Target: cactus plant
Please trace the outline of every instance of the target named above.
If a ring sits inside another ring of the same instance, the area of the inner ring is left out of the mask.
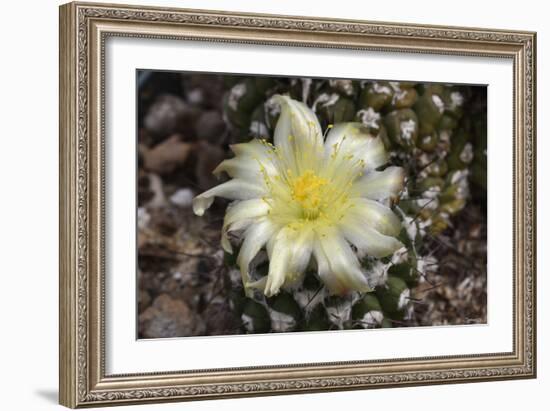
[[[407,182],[396,206],[403,228],[400,238],[407,247],[386,261],[367,259],[363,263],[366,270],[379,272],[379,282],[372,293],[358,293],[350,297],[318,296],[307,308],[303,307],[294,329],[311,329],[310,323],[330,324],[330,328],[387,327],[411,318],[410,289],[416,286],[425,273],[417,268],[429,258],[422,244],[424,236],[436,236],[452,224],[451,219],[463,209],[470,195],[470,180],[482,187],[486,180],[484,176],[486,140],[475,138],[484,133],[483,108],[464,116],[465,107],[476,106],[465,102],[476,99],[470,88],[443,84],[420,84],[408,82],[273,78],[261,88],[248,86],[253,80],[235,78],[233,87],[228,93],[228,101],[238,101],[240,104],[225,104],[224,111],[234,130],[241,130],[236,137],[240,142],[252,138],[271,139],[280,113],[272,98],[275,93],[284,93],[303,102],[314,110],[323,128],[345,121],[359,121],[370,133],[382,139],[393,163],[406,169]],[[305,286],[287,299],[299,300],[315,291]],[[268,303],[256,294],[255,298],[263,304],[267,313],[273,312]]]
[[[390,209],[403,188],[404,178],[403,168],[390,166],[381,171],[375,171],[388,162],[384,140],[361,122],[344,122],[355,117],[345,110],[333,113],[333,119],[345,121],[327,125],[325,142],[317,116],[306,105],[290,98],[275,94],[268,103],[280,106],[274,134],[274,145],[264,139],[255,138],[232,147],[236,156],[221,163],[215,172],[226,172],[232,179],[194,198],[194,213],[202,216],[216,195],[236,200],[228,209],[222,231],[222,243],[227,253],[235,252],[229,232],[246,229],[239,240],[243,242],[236,261],[242,274],[242,297],[254,301],[234,304],[254,311],[254,316],[243,310],[246,332],[263,332],[266,322],[257,320],[268,315],[271,321],[271,331],[290,331],[318,328],[322,323],[333,329],[353,328],[358,323],[366,326],[391,325],[393,319],[403,320],[409,316],[409,287],[405,280],[388,272],[394,266],[401,265],[400,275],[416,257],[416,230],[403,230],[403,225],[417,225],[414,221],[406,221],[404,212]],[[382,307],[376,323],[360,321],[352,316],[354,306],[364,300],[366,293]],[[399,108],[416,100],[416,92],[410,92],[395,103]],[[252,90],[248,85],[236,90],[238,83],[230,91],[244,99],[243,90]],[[227,98],[233,108],[242,107],[234,95]],[[347,94],[353,94],[355,89],[338,84]],[[245,101],[258,101],[258,96],[248,96]],[[267,273],[265,252],[261,251],[265,243],[267,254]],[[408,278],[415,278],[415,273],[408,272]],[[312,263],[318,275],[311,273]],[[323,284],[315,287],[315,278]],[[263,315],[259,315],[260,306],[264,307]]]

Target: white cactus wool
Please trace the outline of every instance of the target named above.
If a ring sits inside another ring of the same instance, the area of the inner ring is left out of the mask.
[[[315,113],[304,104],[285,96],[278,95],[273,98],[282,109],[274,132],[273,143],[257,139],[232,146],[235,157],[223,161],[215,170],[214,174],[227,173],[231,179],[197,196],[193,201],[194,212],[201,217],[217,195],[233,201],[227,209],[222,230],[222,246],[229,253],[234,252],[228,237],[229,232],[237,233],[242,242],[237,259],[245,289],[260,288],[267,297],[277,294],[281,288],[290,288],[301,283],[307,267],[315,267],[320,279],[332,294],[343,295],[352,290],[365,292],[371,290],[369,278],[359,261],[366,256],[380,257],[389,256],[404,245],[396,238],[401,228],[400,220],[387,205],[389,199],[395,198],[403,187],[404,173],[403,168],[390,166],[380,171],[376,170],[387,163],[388,157],[381,139],[368,133],[361,123],[343,123],[329,126],[325,137]],[[252,279],[250,273],[251,260],[265,247],[269,260],[268,275],[260,279]]]

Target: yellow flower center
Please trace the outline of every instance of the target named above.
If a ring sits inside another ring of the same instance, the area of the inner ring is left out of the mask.
[[[328,183],[329,183],[327,179],[319,177],[311,170],[307,170],[299,176],[291,179],[290,183],[292,198],[295,201],[299,204],[302,210],[302,214],[303,218],[310,220],[317,218],[321,212],[324,204],[323,197],[326,197],[325,193]]]

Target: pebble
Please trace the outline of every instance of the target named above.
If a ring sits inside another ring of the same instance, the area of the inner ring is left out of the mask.
[[[178,189],[170,198],[170,201],[175,205],[184,208],[192,206],[192,201],[194,197],[194,194],[192,190],[188,188]]]
[[[168,294],[162,294],[154,300],[153,304],[144,311],[140,316],[139,320],[141,329],[143,334],[141,338],[160,338],[177,337],[194,335],[195,331],[195,320],[193,316],[196,315],[191,310],[186,303],[181,300],[172,299]]]

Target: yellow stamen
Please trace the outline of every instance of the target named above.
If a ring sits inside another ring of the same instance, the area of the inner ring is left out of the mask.
[[[321,210],[323,197],[326,196],[325,189],[329,182],[327,179],[319,177],[311,170],[307,170],[298,177],[292,179],[291,184],[292,198],[301,206],[303,217],[309,220],[317,218],[319,215]]]

